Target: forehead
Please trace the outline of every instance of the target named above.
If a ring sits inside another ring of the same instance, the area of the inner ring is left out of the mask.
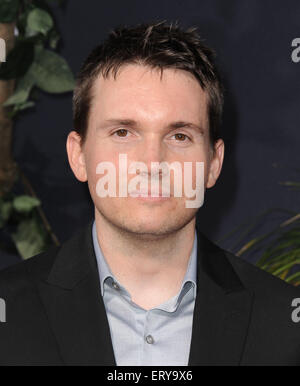
[[[136,64],[129,64],[121,67],[118,72],[115,79],[111,73],[106,79],[101,75],[95,80],[92,90],[92,102],[90,112],[91,119],[105,119],[114,115],[139,118],[152,119],[153,121],[168,118],[185,120],[186,119],[195,120],[205,126],[207,122],[207,94],[193,75],[186,71],[174,69],[163,69],[163,73],[158,69]]]

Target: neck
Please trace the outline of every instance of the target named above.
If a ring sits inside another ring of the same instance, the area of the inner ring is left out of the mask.
[[[124,286],[130,294],[133,301],[145,308],[150,308],[163,302],[176,295],[179,290],[186,271],[193,245],[195,232],[195,218],[182,228],[171,233],[157,236],[132,233],[120,228],[109,222],[96,210],[95,217],[98,241],[104,256],[113,274],[122,286]]]

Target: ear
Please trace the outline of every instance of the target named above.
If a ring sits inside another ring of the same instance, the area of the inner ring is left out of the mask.
[[[87,176],[85,160],[83,150],[83,146],[81,142],[81,138],[79,134],[75,131],[71,131],[68,136],[66,146],[68,157],[69,163],[72,170],[75,176],[79,181],[83,182],[87,182]]]
[[[224,142],[221,138],[215,143],[214,148],[214,153],[212,150],[212,154],[209,169],[208,178],[206,186],[208,188],[210,188],[214,186],[220,174],[222,167],[224,156]]]

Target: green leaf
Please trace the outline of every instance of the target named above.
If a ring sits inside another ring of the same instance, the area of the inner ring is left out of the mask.
[[[3,105],[5,107],[16,104],[23,104],[28,98],[30,92],[33,86],[34,86],[35,80],[34,74],[31,66],[28,71],[23,78],[19,79],[15,92],[7,99]]]
[[[51,16],[45,11],[39,8],[36,8],[29,12],[27,20],[27,27],[26,34],[28,35],[32,35],[35,33],[41,33],[45,36],[48,32],[53,26],[53,21]]]
[[[36,104],[32,101],[25,101],[27,102],[16,104],[15,104],[12,110],[8,112],[7,111],[7,116],[11,119],[15,117],[16,116],[18,112],[23,110],[34,106]]]
[[[22,196],[17,196],[13,201],[13,206],[16,211],[22,213],[28,213],[34,208],[40,205],[40,201],[37,198],[25,195],[20,195]]]
[[[43,251],[47,245],[45,233],[35,217],[27,219],[19,223],[17,230],[12,236],[12,238],[18,251],[23,259],[27,259]]]
[[[300,271],[299,271],[295,273],[290,276],[285,280],[288,282],[292,282],[296,281],[296,279],[300,278]]]
[[[28,97],[30,89],[21,88],[21,89],[15,91],[13,95],[9,98],[6,101],[3,105],[5,107],[16,104],[23,103]]]
[[[17,111],[19,111],[35,106],[35,103],[32,101],[27,101],[23,103],[21,103],[17,105],[16,106]]]
[[[44,91],[51,93],[60,93],[70,91],[72,91],[74,87],[74,78],[72,73],[69,67],[64,59],[55,53],[49,50],[44,49],[39,47],[36,53],[36,58],[33,64],[36,83],[37,86]]]
[[[0,23],[9,23],[15,20],[16,20],[19,6],[19,0],[1,0],[0,3]]]
[[[280,267],[284,266],[287,264],[294,263],[300,259],[300,249],[296,249],[294,250],[287,252],[289,253],[284,254],[272,259],[267,263],[263,266],[261,268],[266,270],[272,273],[277,271]]]
[[[299,260],[293,261],[280,267],[280,268],[273,272],[273,275],[277,276],[278,275],[282,272],[294,266],[295,265],[296,265],[300,264],[300,258]]]

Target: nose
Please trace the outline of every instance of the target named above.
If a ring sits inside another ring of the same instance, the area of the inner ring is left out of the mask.
[[[138,151],[137,157],[138,157],[137,161],[142,162],[147,165],[148,174],[151,175],[151,167],[152,162],[156,162],[160,163],[166,160],[166,149],[159,136],[155,134],[153,134],[144,139],[140,145]],[[157,166],[152,167],[152,169],[155,175],[157,170]]]

